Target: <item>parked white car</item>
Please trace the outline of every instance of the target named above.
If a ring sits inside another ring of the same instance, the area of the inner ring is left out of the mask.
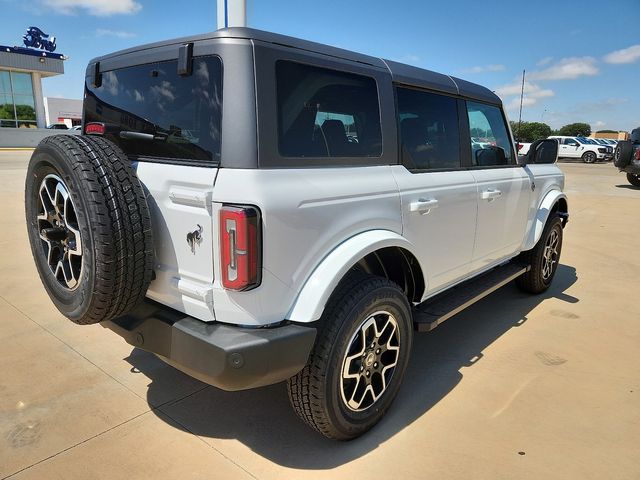
[[[583,137],[565,136],[549,136],[548,138],[558,140],[559,145],[558,158],[579,158],[586,163],[596,163],[599,159],[603,161],[613,156],[613,151],[609,152],[608,148]]]

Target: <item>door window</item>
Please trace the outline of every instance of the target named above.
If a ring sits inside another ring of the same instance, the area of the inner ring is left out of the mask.
[[[286,61],[278,61],[276,65],[279,150],[282,156],[289,157],[379,157],[382,153],[382,139],[378,95],[376,81],[369,77]]]
[[[438,169],[455,169],[460,168],[460,148],[458,123],[457,102],[454,98],[442,95],[405,88],[396,88],[397,97],[402,163],[411,171],[416,171]]]
[[[467,107],[471,139],[472,165],[481,167],[496,166],[506,166],[515,164],[515,158],[505,121],[501,111],[498,107],[475,102],[467,101]]]

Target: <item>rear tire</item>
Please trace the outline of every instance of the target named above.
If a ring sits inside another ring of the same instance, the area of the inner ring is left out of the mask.
[[[562,220],[555,214],[550,214],[552,215],[548,220],[541,236],[538,242],[534,248],[521,254],[521,259],[527,264],[531,266],[529,271],[516,279],[517,286],[522,290],[530,293],[537,294],[544,292],[548,289],[555,275],[559,262],[562,246],[563,235]]]
[[[291,404],[300,418],[311,427],[328,438],[346,440],[358,437],[373,427],[383,416],[397,395],[407,366],[412,343],[413,327],[409,302],[400,288],[385,278],[358,274],[339,285],[325,308],[315,345],[304,369],[288,380],[288,391]]]
[[[582,156],[582,159],[584,163],[595,163],[597,160],[597,156],[594,152],[588,151],[589,152],[585,152]]]
[[[153,263],[153,242],[149,210],[143,190],[125,154],[114,144],[102,138],[84,136],[56,135],[42,140],[33,154],[28,167],[25,190],[25,205],[28,234],[32,252],[40,278],[52,301],[63,315],[78,324],[93,324],[125,314],[143,300],[151,280]]]
[[[627,179],[631,185],[638,187],[640,187],[640,175],[632,173],[627,173]]]

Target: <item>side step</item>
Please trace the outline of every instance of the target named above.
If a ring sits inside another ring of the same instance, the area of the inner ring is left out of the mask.
[[[517,263],[511,262],[495,268],[485,273],[441,293],[416,306],[413,311],[414,327],[421,332],[431,331],[445,321],[528,271],[532,267]]]

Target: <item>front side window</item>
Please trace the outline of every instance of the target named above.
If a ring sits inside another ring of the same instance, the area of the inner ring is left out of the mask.
[[[276,65],[278,132],[278,140],[280,154],[285,157],[379,157],[382,153],[382,138],[377,88],[375,80],[369,77],[286,61],[278,61]]]
[[[410,170],[449,169],[455,169],[460,167],[460,153],[457,102],[454,98],[432,93],[405,88],[396,88],[397,97],[402,163]]]
[[[86,124],[94,122],[104,123],[106,127],[106,136],[119,145],[128,154],[133,156],[219,162],[221,145],[222,87],[222,63],[218,56],[194,57],[192,75],[180,76],[177,72],[177,60],[135,66],[103,72],[101,86],[96,88],[88,84],[84,104]]]
[[[515,161],[511,142],[501,110],[497,107],[479,103],[467,101],[467,107],[471,139],[472,165],[481,167],[514,165]]]

